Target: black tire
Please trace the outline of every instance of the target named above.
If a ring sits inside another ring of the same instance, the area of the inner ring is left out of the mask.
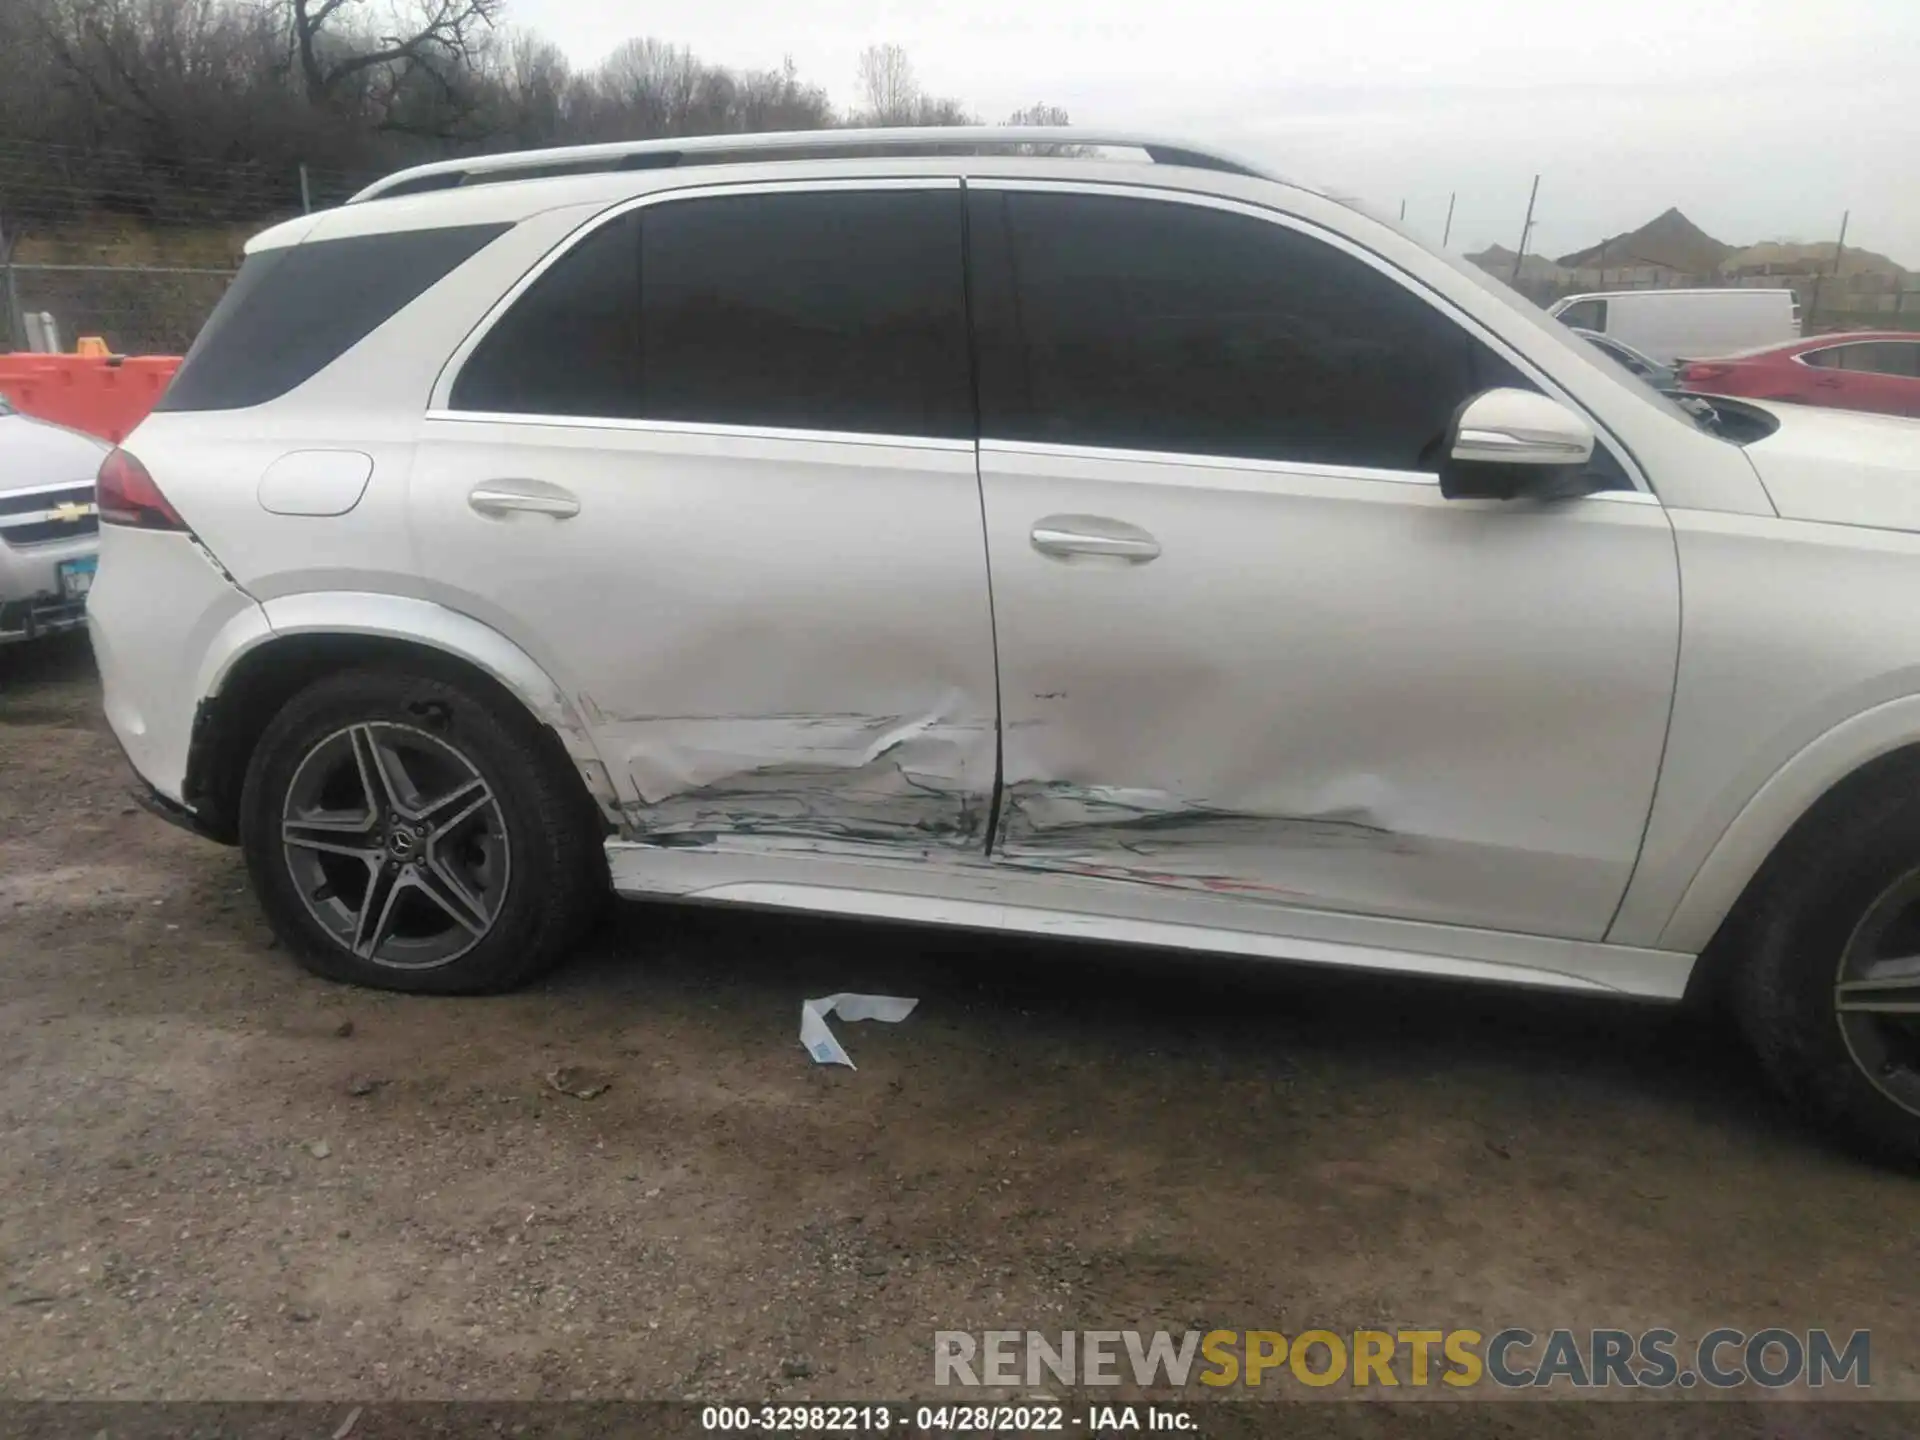
[[[240,836],[250,877],[274,931],[303,966],[327,979],[415,993],[489,993],[519,987],[558,963],[601,915],[609,892],[600,829],[582,788],[549,736],[512,700],[466,678],[382,666],[346,671],[316,682],[292,696],[269,724],[250,758],[241,795]],[[422,775],[435,776],[448,808],[439,818],[429,813],[433,787]],[[466,785],[475,813],[434,834],[467,801],[460,788]],[[338,829],[357,854],[335,853],[326,837]],[[328,796],[326,805],[297,803],[307,796]],[[370,757],[379,779],[368,781]]]
[[[1875,936],[1899,954],[1920,955],[1920,896],[1920,801],[1906,785],[1891,784],[1835,815],[1816,817],[1765,871],[1750,924],[1746,958],[1731,977],[1733,1007],[1742,1030],[1772,1081],[1795,1108],[1823,1133],[1876,1160],[1908,1169],[1920,1163],[1920,1013],[1884,1016],[1843,1013],[1837,986],[1857,969]],[[1848,997],[1851,1005],[1861,998],[1857,986]]]

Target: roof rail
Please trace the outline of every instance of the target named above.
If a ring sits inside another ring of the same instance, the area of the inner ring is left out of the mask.
[[[673,167],[686,163],[714,164],[774,159],[826,158],[842,154],[881,155],[1018,153],[1032,146],[1123,148],[1143,151],[1152,162],[1261,178],[1272,178],[1243,160],[1146,136],[1055,126],[974,126],[826,130],[756,134],[725,134],[551,148],[462,158],[420,165],[391,174],[355,193],[347,203],[455,187],[548,176]]]

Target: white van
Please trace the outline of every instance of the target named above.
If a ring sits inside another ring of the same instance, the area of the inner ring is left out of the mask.
[[[1704,358],[1796,339],[1800,334],[1800,316],[1795,293],[1789,289],[1726,288],[1645,290],[1574,295],[1559,300],[1548,313],[1570,327],[1600,333],[1630,346],[1667,365],[1681,358]]]

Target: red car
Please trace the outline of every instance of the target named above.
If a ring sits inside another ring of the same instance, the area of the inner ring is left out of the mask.
[[[1678,382],[1687,391],[1920,417],[1920,333],[1863,331],[1810,337],[1712,359],[1680,361]]]

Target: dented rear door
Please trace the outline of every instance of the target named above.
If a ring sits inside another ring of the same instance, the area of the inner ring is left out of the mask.
[[[518,640],[574,697],[614,778],[631,838],[655,842],[979,854],[995,780],[995,674],[963,310],[959,188],[949,180],[736,187],[647,203],[606,219],[530,280],[457,361],[443,404],[430,416],[413,479],[412,517],[428,572],[443,597]]]
[[[969,185],[981,397],[981,466],[999,646],[1005,774],[994,853],[1004,865],[1279,903],[1595,940],[1603,934],[1637,858],[1669,716],[1679,624],[1678,568],[1670,527],[1654,496],[1633,490],[1550,506],[1446,501],[1427,459],[1454,406],[1479,389],[1530,382],[1484,338],[1349,247],[1234,206],[1073,188]]]

